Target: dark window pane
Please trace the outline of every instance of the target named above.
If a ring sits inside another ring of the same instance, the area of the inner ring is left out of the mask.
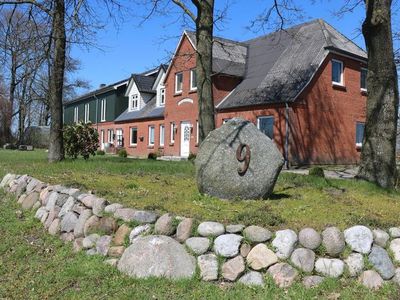
[[[274,118],[272,117],[260,117],[258,120],[259,130],[265,134],[271,139],[273,139],[273,132]]]
[[[342,64],[340,62],[336,61],[332,61],[332,81],[338,83],[343,83],[341,82],[342,70]]]
[[[362,144],[364,135],[365,124],[363,123],[356,123],[356,144]]]
[[[365,69],[361,69],[361,82],[360,86],[361,84],[361,89],[367,89],[367,70]]]

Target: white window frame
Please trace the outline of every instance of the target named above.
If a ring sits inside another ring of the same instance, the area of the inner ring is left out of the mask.
[[[86,103],[84,106],[84,119],[85,123],[89,123],[90,121],[90,103]]]
[[[139,110],[139,94],[135,94],[131,95],[131,111],[135,110]]]
[[[175,74],[175,91],[176,95],[178,93],[182,93],[183,89],[183,72],[179,72]],[[181,88],[179,91],[178,88],[178,76],[181,76]]]
[[[160,91],[159,100],[159,106],[165,106],[165,87],[161,87],[159,91]]]
[[[78,123],[79,121],[79,108],[80,107],[76,106],[74,108],[74,123]]]
[[[155,126],[153,125],[149,125],[148,128],[148,145],[150,146],[154,146],[155,142]],[[151,140],[151,136],[152,137],[153,140]],[[153,132],[152,136],[151,133],[151,132]]]
[[[333,59],[331,60],[332,64],[332,72],[333,74],[333,67],[333,63],[339,63],[341,67],[340,82],[337,82],[333,81],[333,75],[332,73],[332,83],[333,85],[344,86],[344,65],[343,61],[337,60],[338,59]]]
[[[172,122],[170,124],[170,143],[173,144],[174,144],[175,140],[175,124],[176,123]]]
[[[365,122],[358,122],[357,120],[356,125],[356,138],[357,140],[357,129],[358,125],[357,127],[358,124],[362,124],[363,126],[364,134],[365,132]],[[357,148],[361,148],[363,144],[363,142],[359,143],[358,144],[356,140],[356,143],[355,143]]]
[[[103,130],[100,131],[101,144],[103,145],[105,142],[105,131]]]
[[[270,119],[272,118],[274,122],[272,126],[272,137],[267,136],[272,140],[274,140],[274,135],[275,137],[274,133],[275,119],[273,115],[264,115],[262,116],[258,116],[257,119],[257,129],[261,130],[260,129],[260,120],[263,119]]]
[[[192,91],[196,91],[197,89],[197,82],[196,69],[191,69],[190,72],[190,90]],[[196,86],[193,86],[193,76],[196,76]]]
[[[159,127],[160,142],[160,146],[163,147],[165,144],[165,127],[162,123]]]
[[[110,144],[114,144],[114,130],[112,129],[108,129],[107,132],[108,143]]]
[[[101,99],[101,107],[100,118],[101,122],[105,122],[106,120],[106,99]]]
[[[137,145],[138,137],[138,128],[136,127],[131,127],[130,130],[130,144],[131,146],[135,146]],[[133,135],[132,133],[135,128],[136,134],[136,143],[132,143],[132,139]]]
[[[117,128],[116,131],[116,143],[118,147],[123,147],[124,143],[123,129],[121,128]],[[121,137],[121,139],[118,138]]]
[[[363,71],[368,72],[368,69],[363,67],[362,66],[360,73],[360,90],[364,92],[367,92],[367,88],[363,88],[361,87],[361,83],[362,73]],[[367,73],[366,75],[366,79],[365,77],[366,83],[365,81],[365,86],[367,86]]]

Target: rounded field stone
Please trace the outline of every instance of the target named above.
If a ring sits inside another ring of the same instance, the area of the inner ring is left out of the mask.
[[[243,232],[243,235],[251,242],[257,243],[261,243],[267,241],[272,238],[272,233],[268,230],[262,227],[251,225],[253,226],[246,227]]]
[[[240,283],[251,286],[264,286],[264,280],[263,275],[259,272],[254,271],[250,271],[241,277],[238,281]]]
[[[130,243],[132,243],[138,236],[143,235],[151,231],[151,226],[150,224],[146,224],[144,225],[140,225],[132,229],[132,230],[129,236]]]
[[[394,239],[390,242],[390,246],[389,247],[393,254],[394,258],[394,259],[396,262],[400,262],[400,238],[396,238],[398,239]]]
[[[291,260],[292,264],[301,270],[305,272],[312,272],[314,268],[315,257],[315,253],[312,250],[304,248],[299,248],[294,250],[291,256]]]
[[[117,230],[113,239],[113,244],[117,246],[122,246],[124,243],[127,236],[129,236],[130,233],[132,229],[127,225],[126,224],[122,224]]]
[[[358,252],[364,254],[368,254],[371,249],[371,246],[373,242],[373,236],[372,231],[368,228],[364,226],[357,225],[347,229],[344,231],[344,235],[346,243],[348,244],[353,251]]]
[[[195,161],[198,189],[202,193],[224,199],[254,199],[267,198],[273,190],[276,181],[284,162],[282,155],[273,142],[252,123],[235,117],[217,129],[211,132],[201,144],[197,157]],[[250,153],[251,157],[247,171],[243,174],[239,174],[238,167],[244,164],[239,164],[236,157],[238,147],[242,144],[246,144],[250,149]]]
[[[399,238],[400,236],[400,228],[398,227],[391,227],[393,228],[389,228],[389,233],[392,238]]]
[[[322,241],[321,236],[317,231],[311,228],[303,228],[299,233],[299,242],[304,248],[308,248],[309,249],[314,250],[320,246]]]
[[[386,245],[390,238],[389,234],[385,231],[380,229],[375,229],[371,232],[373,232],[374,243],[382,247],[386,247]]]
[[[375,245],[374,245],[368,257],[369,261],[373,266],[375,270],[379,273],[384,280],[388,280],[392,278],[395,274],[395,268],[386,250],[379,246]]]
[[[303,278],[303,285],[307,288],[312,288],[317,286],[323,282],[324,281],[324,277],[319,276],[315,275],[310,275],[312,276],[307,276]]]
[[[359,282],[365,286],[366,287],[373,290],[377,290],[382,286],[384,282],[382,278],[376,271],[372,270],[366,270],[368,271],[364,271],[359,278]]]
[[[225,232],[225,228],[224,227],[221,223],[215,222],[202,222],[198,227],[197,232],[202,236],[218,236],[224,233]]]
[[[362,254],[358,253],[352,253],[344,260],[347,265],[349,273],[351,277],[355,277],[359,275],[363,270],[364,266],[364,259]]]
[[[110,247],[112,239],[112,237],[107,235],[103,236],[102,236],[98,239],[96,243],[96,247],[97,253],[103,256],[106,256]]]
[[[208,251],[208,250],[210,246],[210,241],[208,238],[202,237],[194,237],[187,239],[185,243],[189,248],[192,251],[197,255],[199,255],[203,254]]]
[[[176,240],[178,240],[180,242],[184,242],[191,236],[193,227],[193,219],[191,218],[184,218],[179,224],[177,227],[176,234]]]
[[[272,242],[272,246],[275,247],[276,251],[276,255],[281,259],[288,259],[293,251],[298,239],[297,240],[297,235],[293,230],[287,229],[285,230],[280,230],[275,233],[275,237],[273,241]]]
[[[165,235],[172,235],[175,231],[175,229],[173,225],[174,220],[174,216],[172,214],[168,213],[167,213],[163,215],[156,221],[154,229],[156,234]]]
[[[242,256],[238,256],[236,257],[231,259],[225,262],[222,267],[222,275],[224,279],[231,281],[235,281],[245,270],[245,264],[244,260]]]
[[[233,224],[231,225],[227,225],[226,228],[226,232],[229,233],[238,233],[242,232],[245,227],[244,225],[240,224]]]
[[[339,256],[343,251],[345,247],[345,242],[344,237],[341,231],[336,227],[327,227],[322,233],[322,244],[330,256],[335,257]]]
[[[246,256],[247,263],[252,269],[256,270],[260,270],[268,267],[278,262],[278,258],[275,253],[271,250],[264,244],[259,244],[252,248],[251,250],[247,256],[247,258]]]
[[[298,271],[295,269],[290,265],[286,263],[278,263],[268,268],[268,272],[272,277],[276,285],[281,288],[286,288],[292,285],[298,274]]]
[[[225,257],[233,257],[237,255],[238,255],[241,242],[243,238],[242,236],[235,234],[225,234],[217,237],[214,242],[214,250],[216,254]]]
[[[218,261],[216,255],[212,254],[205,254],[207,255],[202,255],[197,258],[197,260],[200,272],[200,276],[202,280],[207,281],[213,281],[218,279]]]
[[[339,259],[318,258],[315,264],[315,271],[325,276],[330,277],[336,278],[341,276],[343,274],[344,270],[344,262]]]

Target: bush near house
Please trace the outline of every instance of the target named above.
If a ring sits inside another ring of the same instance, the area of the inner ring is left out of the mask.
[[[78,124],[69,125],[65,126],[63,134],[64,138],[64,145],[67,156],[75,159],[81,155],[85,160],[89,159],[90,155],[94,156],[98,147],[99,142],[97,129],[91,127],[90,123],[76,123]]]
[[[122,158],[126,158],[127,157],[127,153],[126,149],[122,148],[121,148],[117,150],[117,155]]]

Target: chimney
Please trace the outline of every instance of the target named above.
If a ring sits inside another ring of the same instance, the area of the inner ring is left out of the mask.
[[[105,85],[107,84],[101,83],[99,87],[99,88],[103,88],[107,86]]]

